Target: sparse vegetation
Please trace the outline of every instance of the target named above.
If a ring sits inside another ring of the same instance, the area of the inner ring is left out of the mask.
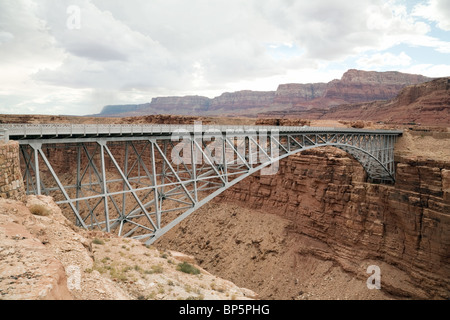
[[[197,268],[186,262],[182,262],[177,265],[177,270],[182,272],[195,275],[200,274],[200,270]]]
[[[102,259],[101,262],[105,264],[105,263],[109,261],[111,259],[108,257],[106,257]]]
[[[110,274],[111,278],[115,279],[119,281],[127,281],[127,276],[125,275],[123,270],[120,270],[120,271],[113,267],[110,270]]]
[[[210,288],[215,291],[222,293],[226,292],[225,291],[225,289],[223,287],[219,286],[215,283],[214,278],[210,285]]]
[[[155,265],[151,267],[151,268],[154,274],[155,273],[159,273],[157,274],[163,273],[163,267],[160,265]]]
[[[122,272],[126,273],[127,272],[133,269],[131,266],[125,266],[122,268]]]
[[[94,265],[94,270],[97,270],[100,274],[104,274],[108,269],[104,266],[97,264]]]
[[[147,300],[155,300],[157,293],[154,291],[153,291],[147,296]]]
[[[164,294],[165,292],[165,291],[164,287],[160,285],[158,290],[158,294]]]
[[[94,244],[100,245],[104,245],[105,243],[103,240],[96,238],[91,242]]]

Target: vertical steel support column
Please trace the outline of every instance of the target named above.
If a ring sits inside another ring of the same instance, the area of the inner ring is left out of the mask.
[[[226,151],[226,137],[222,132],[222,151],[223,171],[225,180],[225,184],[228,184],[229,180],[228,173],[227,156]],[[251,156],[250,149],[250,140],[249,142],[249,160]],[[198,201],[196,196],[194,200]]]
[[[256,153],[256,160],[254,156],[254,152],[253,150],[251,137],[253,132],[250,133],[248,137],[248,151],[249,155],[248,162],[249,166],[253,168],[253,166],[258,160],[258,156]],[[255,152],[257,149],[256,147]],[[256,134],[255,135],[256,137]]]
[[[100,145],[101,161],[102,182],[102,186],[104,199],[105,222],[107,232],[110,232],[109,210],[108,203],[107,189],[107,185],[106,170],[105,165],[104,150],[106,142],[102,141],[100,141],[96,142]]]
[[[162,197],[160,203],[160,210],[162,210],[163,198],[164,196],[165,198],[165,188],[164,188],[166,173],[166,162],[162,160],[161,182],[161,186],[160,190],[161,196]],[[167,142],[165,139],[163,142],[163,150],[162,152],[156,143],[156,141],[154,142],[160,153],[161,154],[163,153],[165,157],[167,150]]]
[[[385,155],[387,166],[389,173],[392,174],[391,163],[390,151],[389,148],[390,144],[390,140],[391,136],[390,135],[386,135],[385,138],[386,140]]]
[[[36,185],[36,189],[37,195],[41,195],[41,185],[39,167],[39,163],[38,150],[41,150],[41,145],[38,145],[35,144],[31,145],[34,150],[34,154],[35,170]]]
[[[81,163],[81,146],[79,145],[77,145],[77,160],[76,185],[76,208],[78,212],[79,210],[79,194],[81,187],[80,175]]]
[[[198,194],[197,190],[198,186],[197,175],[197,168],[196,164],[197,158],[196,153],[194,140],[195,138],[195,133],[194,136],[190,141],[191,147],[191,163],[193,175],[192,180],[193,178],[194,190],[194,199],[197,203],[198,201]]]
[[[127,178],[128,178],[129,175],[128,170],[128,164],[129,152],[128,150],[129,144],[127,140],[125,143],[125,150],[124,169],[124,173]],[[122,196],[122,215],[125,216],[126,206],[126,193],[124,192]],[[125,191],[126,184],[124,180],[123,185],[123,191]]]
[[[392,176],[395,178],[395,165],[394,150],[395,142],[397,139],[397,137],[395,136],[391,136],[389,150],[389,157],[390,159]]]
[[[368,152],[369,154],[373,154],[373,136],[369,135],[368,136]],[[366,168],[368,175],[368,180],[371,181],[372,181],[371,175],[372,163],[369,159],[370,158],[366,157],[368,163]]]
[[[151,148],[151,152],[152,172],[152,177],[154,188],[154,199],[155,203],[156,221],[156,229],[160,229],[161,227],[161,210],[159,206],[159,196],[157,180],[156,161],[155,156],[154,143],[150,141]]]

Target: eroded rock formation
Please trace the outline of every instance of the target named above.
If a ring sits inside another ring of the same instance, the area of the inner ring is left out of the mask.
[[[196,255],[204,267],[241,285],[246,285],[267,298],[295,299],[319,293],[323,297],[334,299],[343,298],[343,292],[349,299],[390,298],[448,299],[450,291],[449,270],[450,235],[449,162],[408,158],[397,156],[397,183],[393,186],[369,184],[365,182],[365,173],[359,164],[344,153],[333,149],[325,150],[315,149],[281,161],[278,175],[270,176],[254,175],[222,194],[215,205],[199,212],[200,216],[187,220],[167,237],[161,240],[164,246],[177,248]],[[369,265],[379,266],[382,273],[382,296],[376,295],[365,288],[366,270]],[[224,203],[234,205],[235,218],[219,212]],[[258,214],[277,216],[265,223]],[[252,208],[261,213],[247,214],[245,208]],[[318,277],[313,270],[323,268]],[[330,277],[336,280],[332,283],[326,282]],[[351,282],[352,286],[346,286],[345,281]],[[342,271],[349,277],[345,280]],[[218,217],[211,217],[213,211]]]
[[[388,100],[394,98],[404,86],[426,82],[432,79],[419,75],[415,75],[396,72],[371,72],[351,69],[345,73],[340,80],[334,80],[328,83],[294,84],[281,84],[276,91],[255,91],[245,90],[236,92],[226,93],[212,99],[199,96],[169,97],[153,98],[151,102],[140,105],[108,106],[103,109],[99,116],[124,116],[154,114],[208,115],[233,116],[239,115],[246,116],[255,116],[261,113],[286,112],[286,110],[290,112],[312,108],[326,108],[336,105],[377,100]]]

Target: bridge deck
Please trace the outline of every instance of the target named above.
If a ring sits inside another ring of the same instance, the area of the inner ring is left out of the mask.
[[[253,131],[259,132],[264,130],[268,132],[276,131],[282,134],[328,133],[363,134],[386,134],[401,135],[403,131],[391,130],[357,129],[349,128],[318,127],[298,126],[247,126],[225,125],[189,125],[155,124],[132,125],[100,124],[36,124],[0,124],[0,130],[3,129],[4,139],[20,140],[73,139],[84,139],[89,138],[93,139],[104,138],[112,139],[116,138],[131,137],[141,139],[154,136],[169,136],[176,132],[187,133],[194,133],[198,132],[205,133],[225,133],[244,134]],[[30,141],[23,141],[24,144]]]

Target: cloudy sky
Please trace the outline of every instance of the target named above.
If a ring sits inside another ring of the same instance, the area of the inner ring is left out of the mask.
[[[0,0],[0,113],[33,114],[63,114],[82,115],[98,113],[104,105],[143,103],[150,102],[152,97],[175,95],[199,95],[214,97],[224,92],[243,90],[275,90],[280,83],[294,83],[325,82],[340,78],[345,71],[351,68],[379,71],[393,70],[435,77],[450,76],[450,0],[444,0],[244,0]]]

